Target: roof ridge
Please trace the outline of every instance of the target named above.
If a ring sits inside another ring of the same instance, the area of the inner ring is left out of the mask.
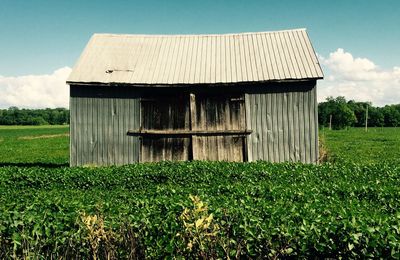
[[[249,32],[234,33],[212,34],[125,34],[103,33],[94,33],[93,36],[118,37],[124,36],[125,37],[201,37],[222,36],[230,36],[251,35],[266,34],[277,33],[286,32],[301,31],[305,31],[308,29],[304,28],[298,28],[294,29],[290,29],[271,31]]]

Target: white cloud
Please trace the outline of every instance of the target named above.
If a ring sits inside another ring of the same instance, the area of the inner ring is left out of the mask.
[[[327,57],[319,56],[320,61],[325,73],[325,79],[318,82],[318,101],[323,102],[327,96],[344,96],[348,99],[353,99],[359,101],[371,101],[374,105],[381,106],[388,104],[395,104],[400,103],[400,67],[394,67],[389,70],[383,70],[367,58],[354,58],[352,54],[340,48]],[[65,67],[55,70],[51,75],[32,75],[13,77],[8,77],[0,76],[0,108],[6,108],[13,106],[24,108],[69,107],[69,89],[65,82],[71,71],[70,67]]]
[[[389,70],[383,70],[367,58],[354,58],[352,54],[340,48],[333,52],[327,58],[319,56],[320,61],[325,73],[325,79],[318,82],[318,102],[324,101],[327,96],[344,96],[348,99],[353,99],[357,101],[371,101],[373,105],[382,106],[389,104],[400,103],[400,67],[395,67]]]
[[[69,106],[69,89],[65,82],[71,71],[71,68],[67,67],[63,67],[54,71],[51,75],[31,75],[12,77],[8,77],[0,76],[0,108],[7,108],[11,106],[16,106],[22,108],[44,108],[67,107]]]

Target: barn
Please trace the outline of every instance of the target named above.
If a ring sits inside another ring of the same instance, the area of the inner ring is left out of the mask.
[[[324,76],[305,28],[281,31],[229,34],[195,35],[148,35],[94,34],[91,38],[67,80],[70,87],[70,165],[120,165],[141,162],[168,160],[208,160],[249,161],[264,160],[273,162],[292,161],[308,163],[316,163],[318,159],[318,125],[316,91],[316,82]]]

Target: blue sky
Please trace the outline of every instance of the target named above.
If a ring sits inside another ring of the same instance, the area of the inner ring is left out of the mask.
[[[315,49],[318,54],[326,58],[325,70],[330,76],[329,55],[341,48],[355,59],[358,57],[367,59],[375,65],[375,69],[392,71],[393,67],[400,67],[400,1],[396,0],[374,1],[370,0],[324,1],[291,1],[287,0],[275,1],[220,1],[216,0],[188,1],[171,0],[167,1],[91,1],[75,0],[63,1],[37,0],[33,1],[19,0],[1,0],[0,19],[0,74],[3,78],[30,75],[50,75],[58,69],[73,66],[91,35],[97,32],[110,33],[153,34],[174,34],[225,33],[255,31],[264,31],[297,28],[307,28]]]

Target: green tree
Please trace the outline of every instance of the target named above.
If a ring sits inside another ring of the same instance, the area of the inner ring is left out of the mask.
[[[32,125],[55,124],[69,124],[69,110],[64,108],[60,108],[52,109],[49,108],[45,109],[20,109],[17,107],[11,107],[7,109],[0,109],[0,125]]]
[[[393,105],[388,105],[384,107],[383,106],[384,124],[386,126],[396,127],[400,125],[400,111],[396,109],[397,108]]]
[[[369,102],[356,102],[353,100],[351,100],[346,103],[350,106],[349,107],[354,113],[356,117],[356,121],[354,125],[354,126],[359,127],[365,126],[365,122],[366,110],[367,107],[371,107],[373,105]]]
[[[382,109],[375,107],[371,106],[370,108],[369,106],[368,117],[368,124],[369,126],[380,127],[384,126],[385,121],[384,119],[384,115]]]
[[[330,117],[332,116],[332,127],[335,129],[341,129],[350,126],[354,125],[357,121],[357,119],[353,111],[350,106],[347,102],[345,98],[341,96],[335,98],[331,97],[328,97],[325,102],[320,103],[318,109],[319,107],[319,120],[320,124],[325,126],[329,126]]]
[[[33,119],[32,117],[31,124],[32,125],[45,125],[49,123],[47,122],[41,117],[34,117]]]

